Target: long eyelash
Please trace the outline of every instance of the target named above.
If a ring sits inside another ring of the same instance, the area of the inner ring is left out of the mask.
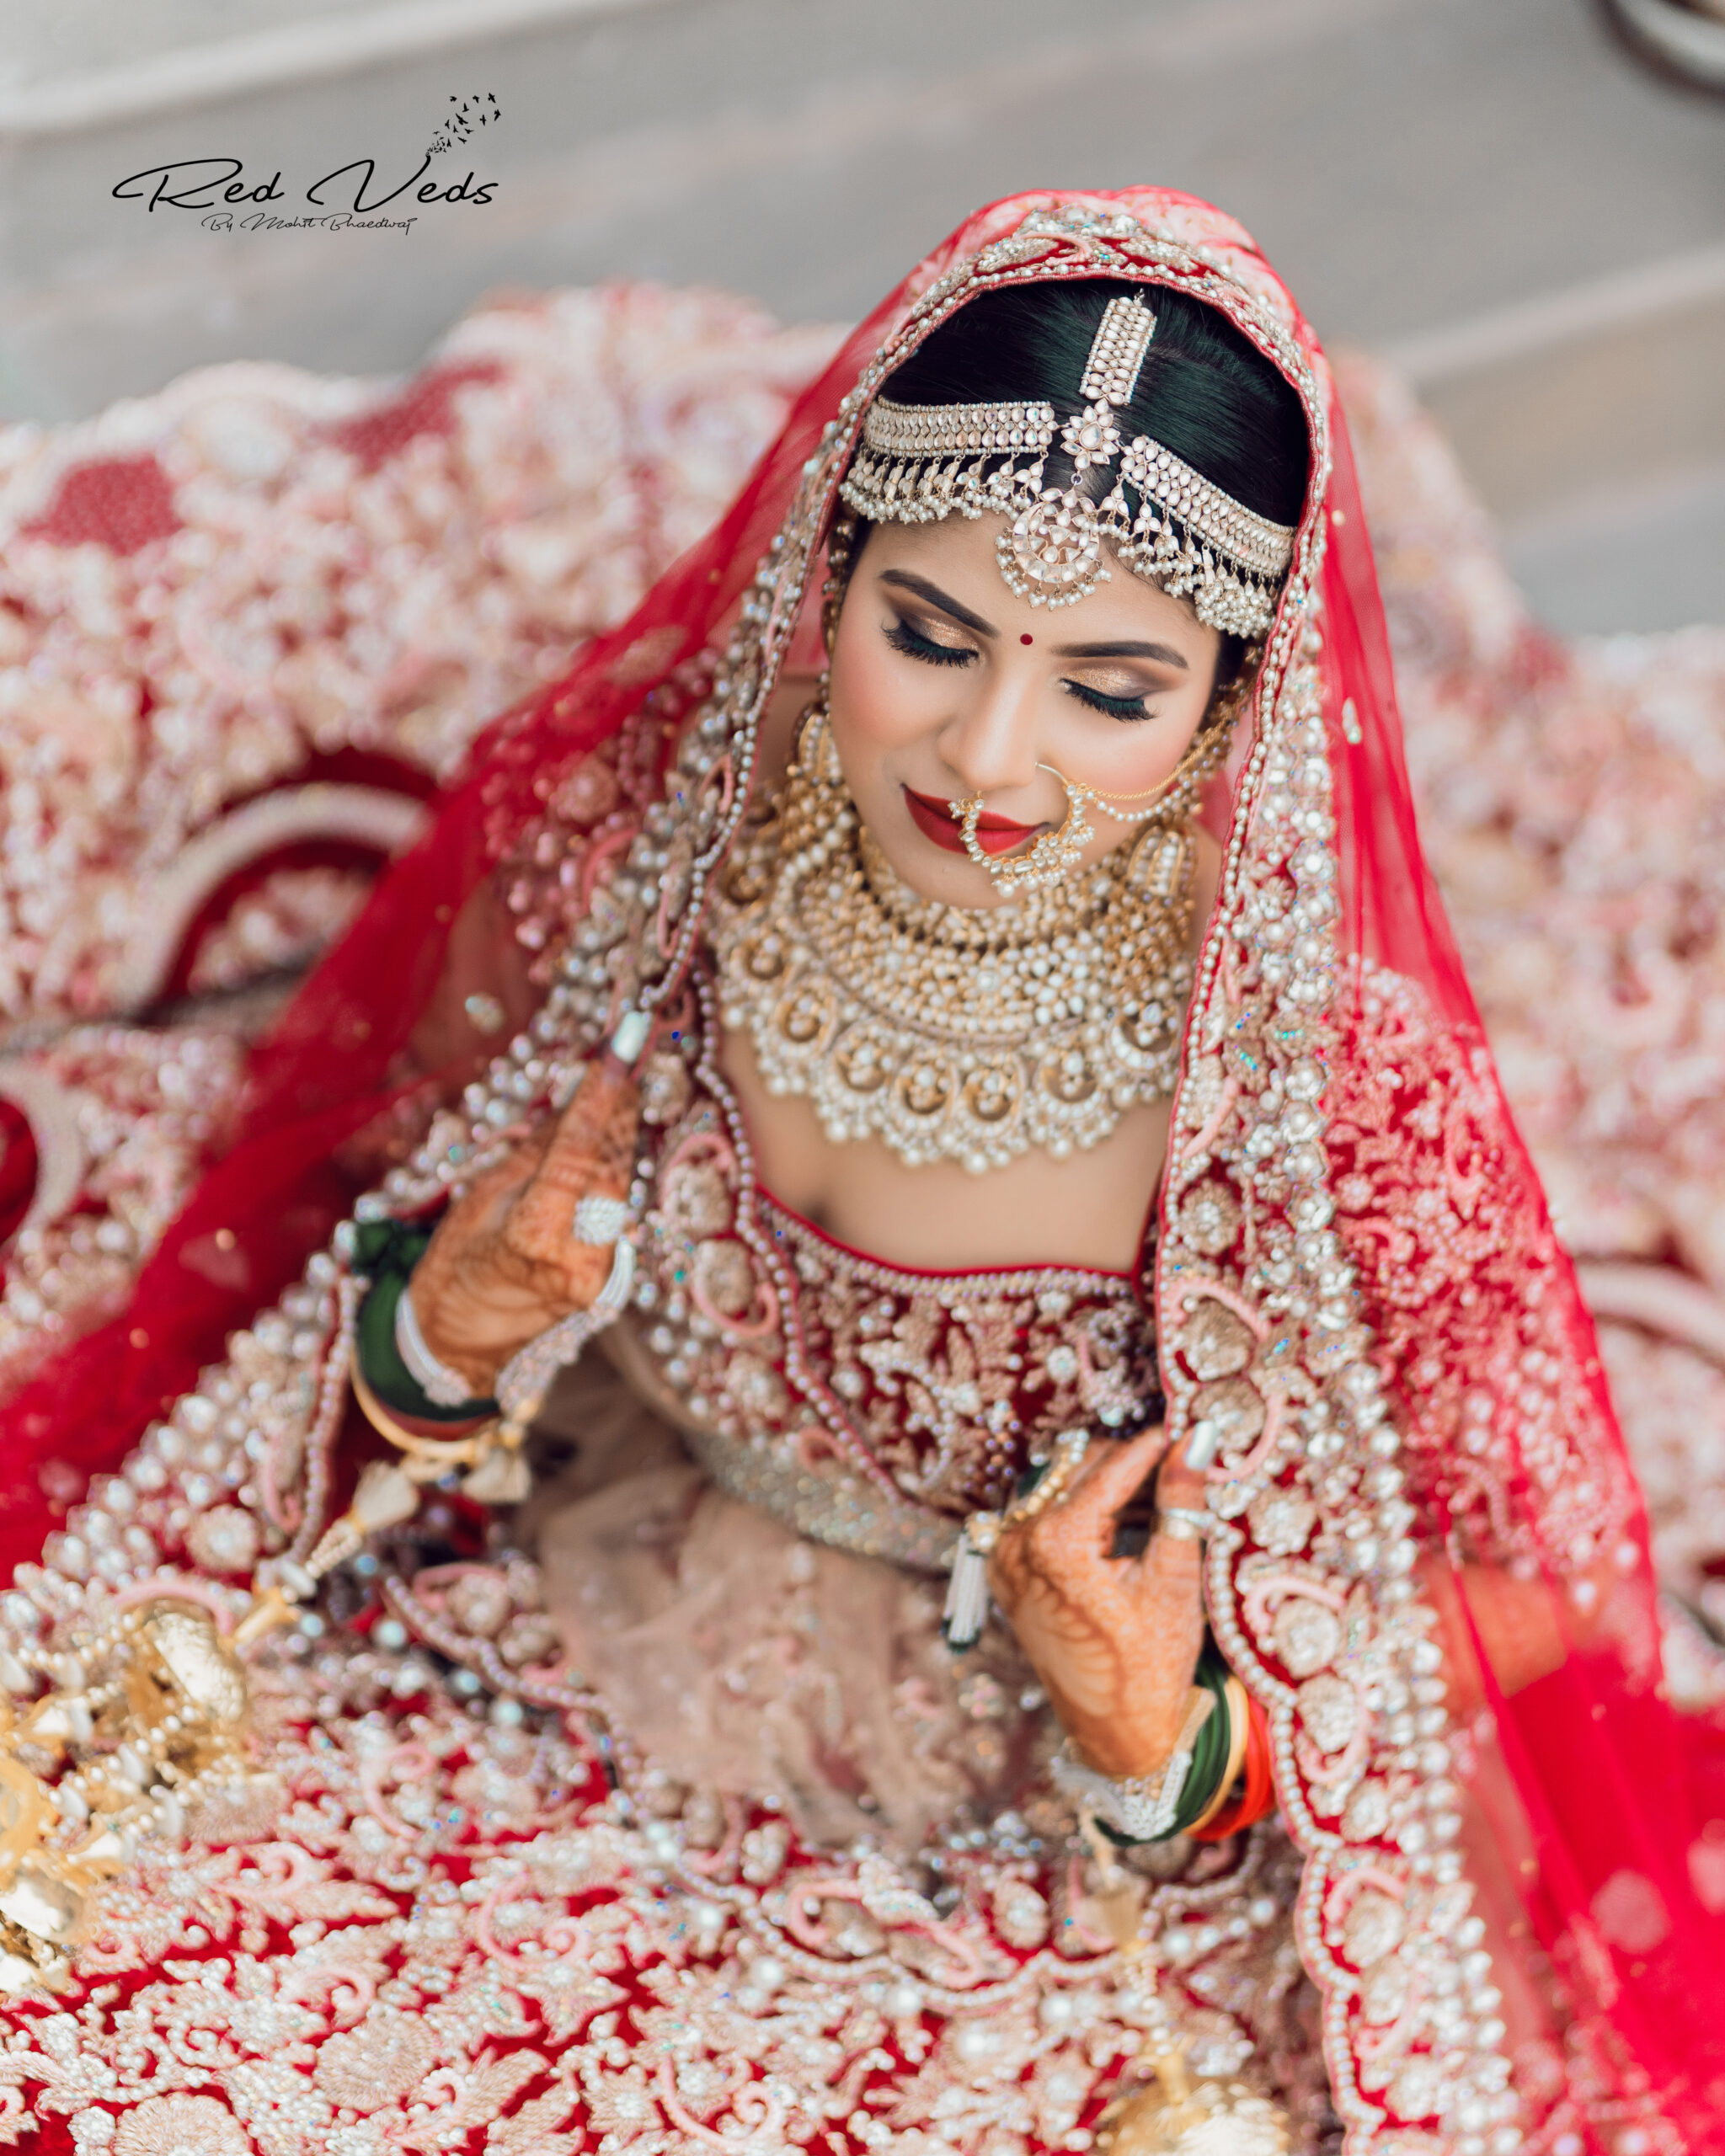
[[[885,632],[888,643],[904,654],[930,664],[943,666],[962,666],[969,664],[977,655],[974,649],[944,646],[922,636],[901,619]]]
[[[901,618],[885,632],[887,641],[897,650],[923,663],[938,666],[965,666],[978,656],[974,649],[943,645],[924,636]],[[1080,702],[1106,715],[1130,723],[1151,718],[1142,695],[1135,698],[1114,697],[1070,680],[1062,686]]]
[[[1061,685],[1080,702],[1107,715],[1128,722],[1144,721],[1153,715],[1146,709],[1143,694],[1135,698],[1113,697],[1075,681],[1066,680]]]

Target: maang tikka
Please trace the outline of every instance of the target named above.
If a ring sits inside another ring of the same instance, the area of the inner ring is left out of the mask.
[[[1296,531],[1250,510],[1162,444],[1144,435],[1125,441],[1116,416],[1130,404],[1156,328],[1153,310],[1137,296],[1109,300],[1092,342],[1081,383],[1081,408],[1063,419],[1047,400],[932,406],[905,405],[877,396],[865,418],[862,444],[840,490],[847,506],[873,522],[918,523],[997,513],[1008,520],[996,551],[1007,585],[1033,606],[1073,605],[1108,579],[1105,541],[1130,570],[1176,597],[1188,595],[1201,622],[1246,639],[1263,634],[1272,621],[1280,581],[1291,560]],[[1063,489],[1045,485],[1046,458],[1057,445],[1073,465],[1073,481]],[[1114,480],[1098,504],[1092,473]],[[1124,491],[1129,484],[1139,496],[1135,514]]]

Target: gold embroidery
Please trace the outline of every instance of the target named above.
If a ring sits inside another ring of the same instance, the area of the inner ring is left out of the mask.
[[[1147,1423],[1161,1407],[1147,1320],[1123,1277],[1055,1266],[935,1277],[900,1270],[845,1251],[773,1203],[756,1182],[740,1115],[702,1045],[713,1037],[711,996],[702,995],[700,1021],[681,1030],[695,1088],[688,1114],[665,1132],[655,1201],[647,1212],[642,1266],[649,1283],[636,1334],[657,1369],[665,1398],[709,1469],[725,1486],[821,1539],[934,1569],[968,1512],[1001,1502],[1017,1476],[1062,1429],[1088,1419],[1113,1429]]]
[[[1061,1841],[1004,1817],[985,1846],[948,1845],[931,1892],[887,1859],[823,1854],[781,1838],[782,1870],[753,1886],[740,1836],[702,1851],[677,1817],[638,1812],[610,1795],[592,1756],[557,1731],[489,1727],[435,1694],[385,1713],[349,1707],[307,1728],[294,1659],[279,1656],[259,1674],[261,1760],[280,1794],[280,1811],[234,1844],[154,1849],[104,1896],[99,1934],[78,1957],[79,1988],[53,2011],[15,2019],[0,2047],[0,2089],[22,2089],[37,2117],[72,2121],[78,2148],[138,2156],[323,2156],[457,2149],[475,2130],[502,2156],[668,2156],[711,2133],[741,2148],[905,2149],[947,2156],[978,2148],[1071,2147],[1142,2037],[1143,2009],[1081,1910],[1039,1938],[1066,1898]],[[1310,1993],[1290,1985],[1291,1851],[1270,1828],[1220,1849],[1156,1854],[1178,1875],[1150,1881],[1146,1924],[1167,1971],[1162,1988],[1199,2066],[1292,2091],[1309,2148],[1324,2110]],[[360,1645],[322,1657],[318,1679],[358,1702],[403,1663]],[[20,2141],[28,2122],[0,2111],[0,2140]]]

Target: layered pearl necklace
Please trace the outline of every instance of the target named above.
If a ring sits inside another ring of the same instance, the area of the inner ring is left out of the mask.
[[[724,1025],[748,1031],[768,1091],[810,1098],[830,1140],[879,1138],[911,1166],[951,1158],[979,1174],[1039,1145],[1056,1158],[1107,1139],[1128,1108],[1167,1097],[1177,1075],[1180,1026],[1193,976],[1188,947],[1194,850],[1184,826],[1158,822],[1071,879],[992,909],[963,909],[917,898],[895,874],[868,832],[824,749],[825,724],[816,713],[804,733],[782,803],[744,842],[722,883],[712,919]]]

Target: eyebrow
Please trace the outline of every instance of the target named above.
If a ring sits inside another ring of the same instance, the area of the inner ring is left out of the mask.
[[[909,572],[892,569],[883,571],[878,580],[881,584],[902,589],[943,611],[957,622],[981,636],[992,638],[1000,633],[994,627],[924,577]]]
[[[1053,654],[1058,658],[1091,660],[1118,659],[1146,659],[1189,671],[1188,659],[1175,648],[1163,643],[1130,640],[1058,646]]]

